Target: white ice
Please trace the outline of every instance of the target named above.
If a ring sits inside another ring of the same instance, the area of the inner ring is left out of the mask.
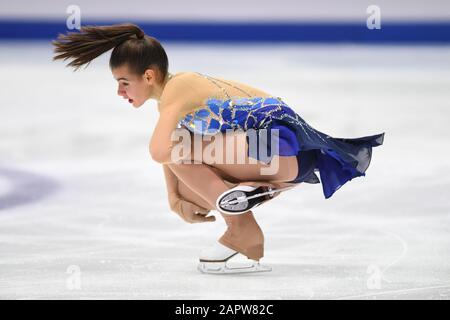
[[[281,97],[313,127],[334,137],[357,137],[386,132],[384,145],[373,149],[373,158],[365,177],[355,179],[346,184],[329,199],[325,200],[320,185],[302,184],[254,211],[265,234],[266,246],[264,261],[274,269],[270,273],[218,276],[200,274],[196,268],[199,252],[220,237],[225,230],[225,224],[219,214],[215,223],[187,224],[168,209],[161,166],[150,159],[147,145],[157,118],[156,103],[151,101],[137,111],[116,94],[116,84],[107,65],[109,54],[95,61],[85,70],[74,73],[61,62],[51,62],[52,52],[48,42],[2,42],[0,48],[0,298],[7,299],[323,299],[450,299],[450,206],[449,202],[450,78],[450,46],[387,46],[260,44],[166,44],[172,73],[191,70],[247,83]]]

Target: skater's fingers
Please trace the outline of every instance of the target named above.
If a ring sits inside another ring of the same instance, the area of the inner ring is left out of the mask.
[[[193,209],[195,210],[195,213],[204,214],[202,215],[206,215],[211,211],[207,209],[196,205],[193,205]]]
[[[216,219],[214,215],[210,216],[204,218],[204,222],[214,222]]]
[[[198,215],[199,214],[203,216],[207,216],[210,212],[210,210],[205,210],[201,211],[198,211]]]
[[[184,220],[189,223],[195,223],[211,221],[215,221],[215,217],[214,216],[210,217],[206,217],[210,211],[210,210],[207,209],[199,206],[193,203],[187,201],[183,201],[182,204],[182,215]]]
[[[211,222],[215,221],[215,216],[210,216],[206,217],[206,215],[199,214],[195,214],[193,218],[194,222]]]

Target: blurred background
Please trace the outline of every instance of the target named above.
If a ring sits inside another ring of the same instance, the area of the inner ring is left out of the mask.
[[[338,1],[203,1],[32,1],[0,2],[0,255],[0,299],[92,299],[97,298],[200,299],[450,299],[450,224],[448,143],[450,136],[450,2],[441,0],[423,1]],[[254,211],[266,238],[264,262],[274,267],[271,273],[222,277],[204,276],[196,270],[198,253],[221,236],[226,226],[216,211],[216,223],[188,225],[168,209],[162,167],[151,160],[147,147],[158,116],[154,100],[135,110],[117,94],[117,85],[108,67],[109,52],[93,61],[87,69],[74,72],[61,61],[54,62],[51,41],[60,33],[75,31],[81,25],[101,25],[125,22],[135,23],[162,42],[169,57],[169,72],[194,71],[242,82],[281,97],[313,127],[332,136],[353,138],[386,132],[384,145],[373,149],[373,158],[365,176],[348,183],[325,201],[320,185],[302,184]]]
[[[422,1],[418,0],[401,0],[395,1],[379,0],[374,3],[370,1],[342,0],[337,4],[331,0],[308,1],[304,0],[284,0],[280,1],[260,0],[237,1],[233,0],[222,2],[202,0],[189,1],[173,0],[162,3],[156,1],[132,0],[123,3],[117,2],[80,0],[75,2],[67,1],[25,1],[16,2],[1,2],[0,7],[0,37],[6,39],[44,39],[53,38],[57,32],[64,31],[67,20],[73,22],[73,15],[78,15],[83,25],[99,23],[104,24],[134,21],[143,27],[149,33],[161,40],[221,42],[225,41],[242,42],[283,42],[287,41],[304,42],[401,43],[445,43],[450,41],[449,28],[450,2],[443,0]]]

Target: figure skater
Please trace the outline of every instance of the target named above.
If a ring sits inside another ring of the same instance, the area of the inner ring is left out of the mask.
[[[167,54],[158,40],[146,34],[135,24],[120,24],[108,26],[84,26],[79,31],[61,34],[52,43],[55,47],[54,59],[73,60],[67,65],[78,69],[112,48],[109,64],[113,76],[118,82],[117,94],[127,100],[135,108],[139,108],[149,99],[157,100],[159,116],[149,144],[149,151],[152,159],[162,164],[170,208],[188,223],[209,222],[215,221],[215,216],[209,214],[211,210],[217,210],[226,222],[227,229],[214,245],[202,251],[200,255],[199,271],[212,273],[271,271],[270,267],[259,263],[264,254],[264,235],[255,219],[252,209],[272,199],[285,190],[303,183],[321,183],[325,198],[330,198],[336,190],[355,177],[364,176],[372,157],[372,147],[383,145],[384,133],[360,138],[334,138],[311,127],[279,97],[242,83],[195,72],[170,73]],[[250,266],[232,268],[227,262],[238,253],[248,257]],[[203,154],[212,149],[213,161],[205,161]],[[191,142],[186,149],[177,149],[186,141]]]

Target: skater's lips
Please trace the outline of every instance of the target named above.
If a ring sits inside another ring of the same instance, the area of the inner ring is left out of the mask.
[[[134,100],[130,98],[126,97],[122,97],[127,100],[128,100],[129,103],[133,103]]]

